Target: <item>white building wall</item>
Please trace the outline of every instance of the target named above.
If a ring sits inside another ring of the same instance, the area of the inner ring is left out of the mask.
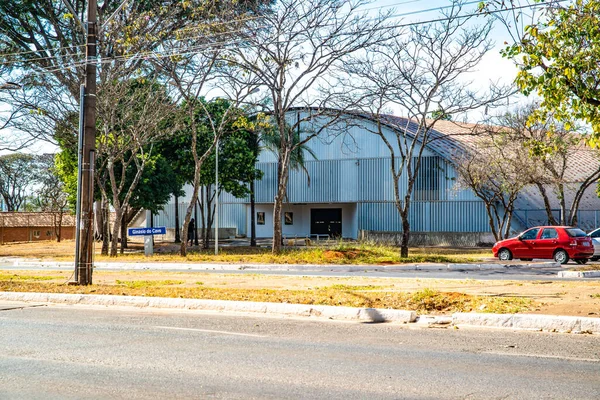
[[[284,237],[305,237],[310,235],[311,223],[311,209],[342,208],[342,237],[357,239],[358,235],[358,216],[356,204],[298,204],[294,205],[290,204],[285,204],[283,208],[283,212],[293,212],[293,225],[286,225],[282,214],[282,232]],[[256,236],[259,238],[268,238],[273,236],[273,204],[257,204],[255,207],[255,213],[261,212],[265,212],[265,225],[256,225]],[[250,205],[247,205],[247,235],[250,236],[251,228]]]

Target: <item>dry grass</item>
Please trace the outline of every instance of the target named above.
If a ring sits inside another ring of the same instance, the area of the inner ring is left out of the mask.
[[[492,255],[490,251],[482,249],[413,248],[408,258],[400,258],[398,248],[372,244],[349,242],[332,242],[327,245],[292,248],[285,249],[282,253],[275,255],[268,248],[252,247],[224,247],[218,256],[214,256],[214,251],[191,248],[185,258],[178,255],[178,246],[171,243],[157,243],[154,256],[150,259],[144,256],[142,243],[130,243],[130,247],[125,254],[117,256],[116,260],[128,262],[144,261],[184,263],[188,262],[282,264],[374,264],[381,265],[411,263],[444,263],[476,261]],[[45,260],[70,261],[74,256],[74,241],[66,241],[61,243],[47,242],[8,244],[0,246],[0,256],[25,257],[32,257]],[[99,255],[99,246],[96,246],[96,261],[115,261],[115,258]]]
[[[243,301],[270,302],[300,304],[401,309],[413,310],[424,313],[449,313],[461,311],[471,311],[505,313],[511,313],[528,311],[534,307],[533,301],[525,298],[497,296],[479,296],[451,291],[446,292],[428,288],[410,291],[401,291],[394,288],[394,284],[384,285],[351,285],[337,284],[320,287],[297,287],[293,289],[275,288],[221,287],[223,283],[214,282],[210,284],[184,279],[187,275],[181,274],[182,279],[160,279],[160,274],[139,274],[135,275],[146,279],[125,280],[105,277],[94,280],[100,284],[83,287],[65,285],[66,273],[54,272],[63,276],[51,275],[44,271],[37,272],[0,274],[0,291],[93,294],[140,296]],[[246,275],[237,279],[259,280],[267,278]]]

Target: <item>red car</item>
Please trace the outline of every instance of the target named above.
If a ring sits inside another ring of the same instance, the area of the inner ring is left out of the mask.
[[[501,260],[505,261],[517,258],[526,261],[530,261],[535,258],[538,259],[554,259],[557,263],[565,264],[571,259],[580,264],[584,264],[594,255],[594,248],[591,239],[585,232],[578,228],[561,226],[543,226],[528,229],[515,238],[508,239],[497,242],[493,247],[493,255]]]

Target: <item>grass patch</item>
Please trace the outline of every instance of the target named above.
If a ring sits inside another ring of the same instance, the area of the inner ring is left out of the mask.
[[[260,289],[208,287],[197,282],[186,285],[184,281],[176,280],[116,280],[111,283],[97,284],[84,287],[72,286],[49,282],[28,282],[23,279],[0,279],[0,291],[93,294],[179,298],[246,301],[267,302],[320,305],[414,310],[423,313],[444,313],[476,311],[480,312],[511,313],[530,311],[535,304],[529,299],[510,297],[478,296],[455,292],[444,292],[431,289],[425,289],[414,291],[398,291],[374,285],[334,285],[318,288],[296,289]]]
[[[119,285],[125,286],[132,289],[151,287],[165,286],[176,285],[180,285],[185,283],[185,281],[177,280],[134,280],[130,281],[120,280],[116,280],[116,284]]]
[[[600,300],[600,293],[596,293],[589,296],[592,298],[599,298]]]
[[[376,290],[380,290],[384,288],[384,286],[374,285],[352,285],[337,284],[321,288],[323,290],[331,289],[345,291],[355,291]]]
[[[20,282],[35,281],[46,281],[58,279],[65,279],[60,276],[54,276],[38,275],[40,276],[32,275],[24,275],[13,273],[15,274],[4,273],[0,272],[0,281],[16,281]]]
[[[182,257],[178,254],[179,246],[168,242],[156,243],[154,256],[150,258],[144,257],[143,244],[136,242],[131,242],[125,254],[112,258],[98,254],[102,246],[96,246],[95,261],[156,262],[169,262],[182,263],[199,262],[222,263],[253,263],[262,264],[266,263],[287,264],[322,264],[327,265],[346,264],[370,264],[381,265],[411,263],[435,263],[474,262],[486,257],[491,257],[491,251],[484,249],[421,248],[411,248],[407,258],[401,258],[397,247],[360,242],[329,241],[316,245],[304,247],[287,247],[279,254],[272,254],[270,248],[258,247],[222,247],[219,255],[215,256],[212,249],[206,250],[189,247],[187,257]],[[0,246],[0,256],[29,257],[60,261],[72,261],[74,252],[74,241],[8,244]]]

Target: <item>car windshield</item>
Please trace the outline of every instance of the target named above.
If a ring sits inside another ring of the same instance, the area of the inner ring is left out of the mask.
[[[565,230],[570,237],[584,237],[588,235],[583,231],[581,229],[575,228],[567,228],[569,229],[565,229]]]

